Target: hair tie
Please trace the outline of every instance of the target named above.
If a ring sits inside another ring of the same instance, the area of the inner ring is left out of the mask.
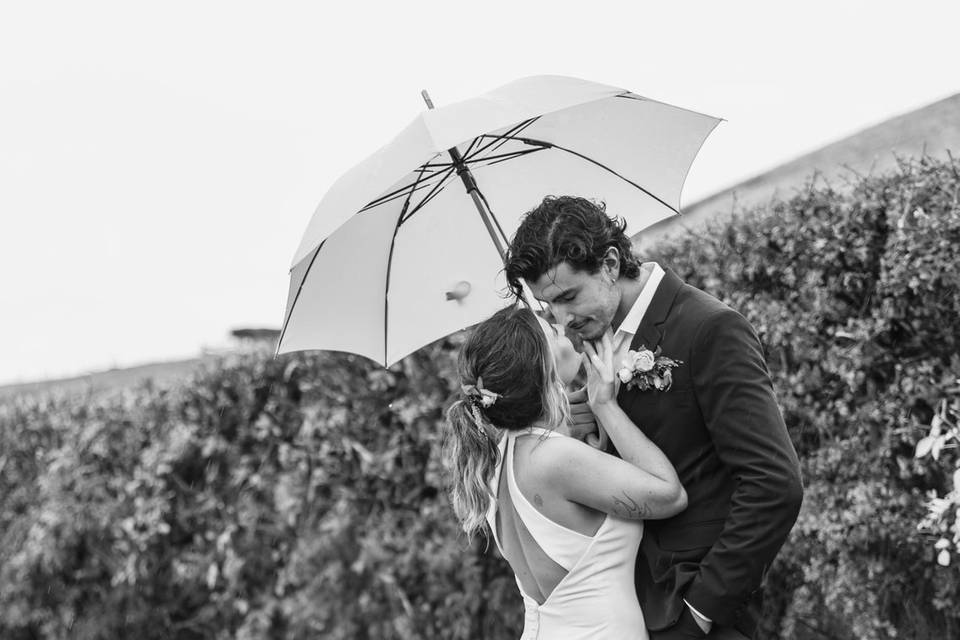
[[[483,387],[482,378],[478,376],[475,384],[461,385],[461,389],[463,393],[472,403],[477,404],[483,408],[487,408],[493,405],[502,395],[489,390]]]
[[[465,402],[468,404],[470,412],[475,421],[478,432],[483,436],[487,436],[483,426],[484,421],[481,410],[492,406],[502,396],[483,387],[482,377],[478,376],[476,384],[461,385],[461,390],[465,397]]]

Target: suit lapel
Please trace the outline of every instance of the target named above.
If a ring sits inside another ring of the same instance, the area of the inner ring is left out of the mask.
[[[671,269],[665,269],[665,274],[658,287],[642,319],[635,336],[630,346],[631,350],[637,350],[641,345],[651,350],[655,350],[663,338],[663,326],[672,308],[674,302],[683,282]]]

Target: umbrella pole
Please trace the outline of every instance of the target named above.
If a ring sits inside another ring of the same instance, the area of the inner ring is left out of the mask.
[[[503,240],[499,236],[492,220],[493,216],[480,192],[473,176],[456,147],[451,147],[448,152],[458,175],[461,179],[467,192],[471,197],[488,232],[503,262],[506,262],[506,252]],[[435,108],[426,90],[422,90],[421,94],[429,109]]]

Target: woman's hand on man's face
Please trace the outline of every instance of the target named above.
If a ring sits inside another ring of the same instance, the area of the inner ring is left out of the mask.
[[[615,402],[616,388],[613,360],[612,332],[608,329],[599,340],[584,343],[584,350],[587,355],[587,383],[586,387],[589,404],[593,407],[606,403]]]

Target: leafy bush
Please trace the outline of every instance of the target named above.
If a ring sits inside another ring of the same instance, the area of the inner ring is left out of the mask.
[[[230,358],[177,389],[142,388],[103,398],[52,397],[19,399],[0,411],[0,524],[4,533],[0,557],[0,638],[337,638],[508,637],[521,621],[509,569],[480,546],[469,547],[459,534],[444,493],[440,461],[441,411],[449,393],[455,343],[447,340],[387,371],[345,354],[273,358],[261,352]]]
[[[386,370],[342,353],[275,358],[257,351],[228,358],[177,388],[145,386],[104,396],[51,395],[19,398],[0,405],[0,637],[16,640],[39,638],[517,638],[523,608],[510,570],[480,538],[471,547],[459,533],[446,498],[440,452],[443,410],[453,389],[455,352],[463,336],[452,336]],[[887,175],[856,179],[848,190],[808,187],[793,198],[662,248],[654,257],[743,312],[759,330],[789,428],[805,468],[806,498],[798,523],[768,576],[763,638],[943,638],[957,635],[959,594],[957,451],[960,408],[960,217],[958,164],[923,159]]]
[[[952,446],[960,397],[960,179],[957,162],[902,161],[899,171],[883,176],[857,179],[848,192],[809,186],[790,200],[744,214],[732,222],[665,247],[655,256],[689,280],[741,310],[759,331],[788,426],[804,466],[806,490],[801,516],[772,573],[763,636],[770,637],[942,638],[956,635],[960,618],[956,604],[960,582],[957,568],[934,563],[935,551],[942,563],[956,544],[958,495],[951,478],[958,461]],[[915,456],[915,444],[933,424],[938,456]]]

